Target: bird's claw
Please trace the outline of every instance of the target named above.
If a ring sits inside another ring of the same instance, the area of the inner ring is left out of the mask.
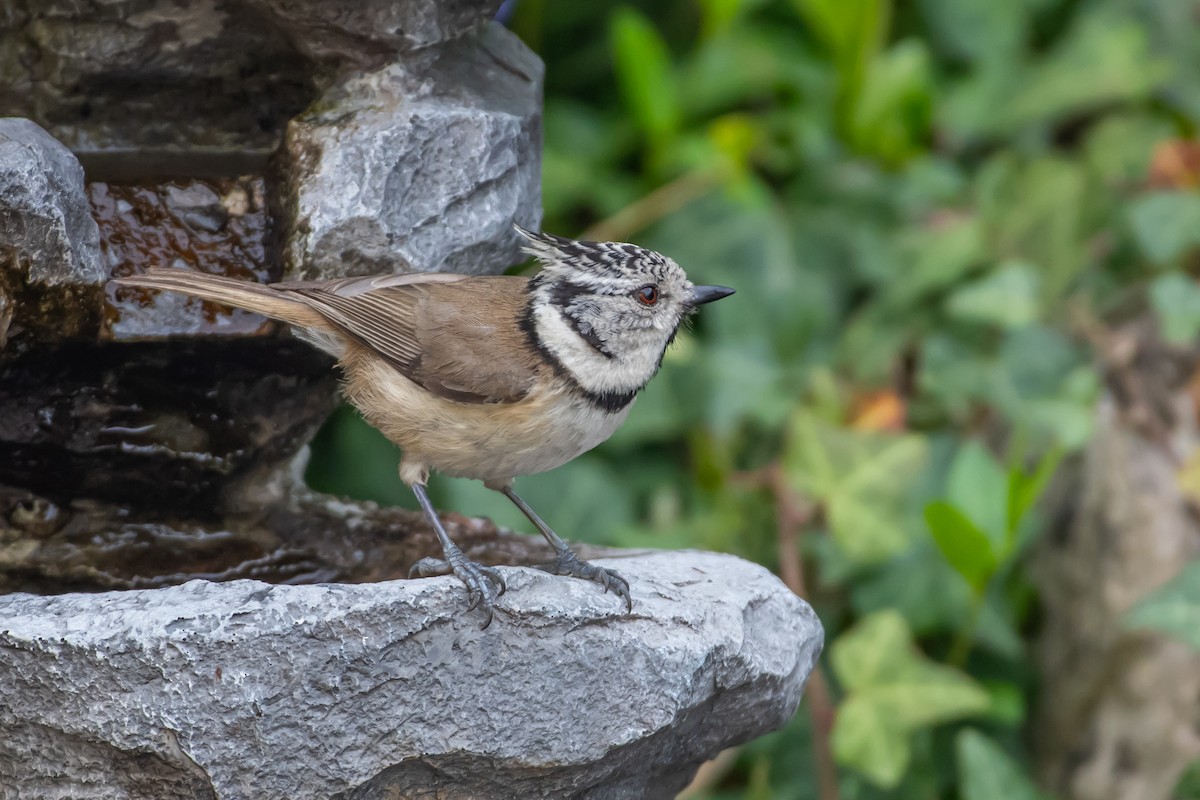
[[[601,585],[606,593],[611,590],[615,595],[624,600],[628,612],[632,612],[632,601],[629,582],[617,572],[580,560],[570,549],[560,552],[555,562],[538,568],[556,575],[570,576],[592,581]]]
[[[414,564],[410,570],[409,577],[429,577],[453,574],[461,580],[467,588],[469,601],[468,612],[480,607],[484,611],[485,617],[483,628],[487,628],[492,621],[496,599],[507,591],[506,581],[498,570],[464,558],[451,561],[433,558],[424,558]]]

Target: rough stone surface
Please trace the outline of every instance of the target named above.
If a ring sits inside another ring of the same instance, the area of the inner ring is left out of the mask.
[[[166,167],[169,174],[198,174],[196,164],[240,164],[243,171],[277,145],[285,122],[337,76],[349,70],[378,67],[407,52],[455,38],[495,15],[497,0],[213,0],[0,0],[0,113],[35,118],[84,157],[88,166],[110,174]],[[180,150],[207,150],[179,159]],[[184,173],[177,168],[185,161],[193,166]]]
[[[16,118],[0,118],[0,353],[39,338],[64,338],[94,332],[98,327],[101,286],[106,277],[99,255],[99,235],[84,192],[83,171],[72,153],[32,121]]]
[[[19,594],[0,596],[0,774],[21,798],[315,798],[468,797],[672,797],[701,761],[723,748],[780,726],[792,715],[823,639],[813,611],[764,569],[730,556],[699,553],[658,553],[611,562],[631,580],[636,608],[630,616],[592,584],[525,569],[504,569],[509,586],[490,629],[480,630],[478,616],[464,612],[464,590],[453,577],[359,585],[275,586],[248,580],[219,584],[197,581],[162,590],[44,597]]]
[[[148,510],[216,516],[223,512],[232,486],[257,479],[264,470],[284,467],[309,440],[334,406],[335,374],[327,358],[314,358],[312,348],[289,337],[275,340],[246,339],[135,344],[72,343],[36,349],[0,362],[0,484],[30,489],[63,504],[80,497]]]
[[[52,286],[61,284],[100,285],[107,277],[99,258],[99,232],[91,216],[85,191],[83,170],[69,150],[31,120],[18,118],[0,118],[0,250],[10,259],[14,256],[26,268],[27,281]]]
[[[99,170],[111,173],[166,166],[168,174],[195,174],[166,156],[203,149],[227,163],[254,153],[260,162],[279,140],[284,122],[316,95],[313,66],[256,4],[223,0],[92,0],[0,0],[0,107],[0,113],[34,118]]]
[[[494,24],[480,32],[348,81],[329,92],[289,125],[284,148],[283,222],[285,266],[290,276],[308,279],[397,269],[480,273],[496,271],[519,259],[513,221],[536,228],[540,220],[541,63],[514,35]]]
[[[363,0],[354,3],[334,2],[327,0],[248,0],[251,5],[268,10],[275,21],[299,50],[314,58],[342,60],[362,66],[394,53],[423,47],[456,38],[481,21],[493,17],[500,5],[501,0]]]

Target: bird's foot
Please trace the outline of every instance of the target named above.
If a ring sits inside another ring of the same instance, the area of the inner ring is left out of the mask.
[[[446,560],[431,558],[424,558],[414,564],[409,573],[409,577],[428,577],[452,574],[459,578],[466,586],[470,603],[467,610],[471,611],[478,606],[483,610],[485,617],[483,628],[487,628],[492,621],[496,599],[507,590],[505,579],[497,569],[479,564],[468,559],[459,552],[456,557]]]
[[[632,602],[629,582],[617,572],[580,560],[571,550],[563,550],[558,553],[557,561],[537,568],[558,575],[572,576],[595,582],[601,585],[606,593],[610,590],[625,602],[628,612],[632,612]]]

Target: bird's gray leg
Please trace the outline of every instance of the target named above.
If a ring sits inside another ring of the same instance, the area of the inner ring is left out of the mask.
[[[458,546],[451,540],[429,499],[423,484],[414,482],[411,487],[427,519],[434,530],[443,548],[444,560],[429,558],[421,559],[410,569],[410,577],[429,577],[435,575],[454,574],[467,586],[470,602],[469,611],[480,605],[486,617],[483,627],[490,625],[493,616],[495,599],[506,591],[506,584],[498,570],[477,563],[468,559]]]
[[[628,611],[632,611],[632,601],[628,581],[616,572],[589,563],[578,558],[569,547],[537,514],[533,509],[520,498],[509,484],[498,489],[512,501],[539,531],[556,551],[556,561],[544,569],[555,574],[572,576],[594,581],[604,587],[605,592],[611,590],[625,601]]]

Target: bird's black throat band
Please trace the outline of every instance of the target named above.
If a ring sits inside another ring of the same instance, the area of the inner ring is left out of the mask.
[[[576,377],[544,343],[538,333],[534,313],[534,303],[535,299],[532,295],[519,322],[529,342],[533,346],[545,363],[551,367],[557,376],[569,384],[573,392],[597,408],[610,413],[616,413],[627,407],[634,399],[642,387],[623,392],[610,391],[600,392],[588,389],[580,384]],[[610,354],[600,351],[607,357],[611,358]]]

